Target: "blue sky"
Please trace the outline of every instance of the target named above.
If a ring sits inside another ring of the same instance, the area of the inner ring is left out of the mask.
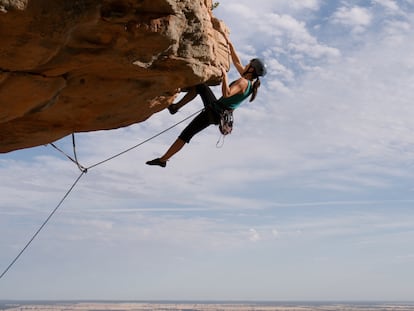
[[[0,299],[221,299],[284,300],[411,300],[414,276],[414,121],[414,31],[414,0],[335,1],[309,0],[226,0],[214,11],[231,29],[231,38],[244,62],[255,56],[265,58],[269,70],[255,102],[243,105],[235,114],[235,128],[222,149],[217,149],[218,129],[211,127],[198,136],[169,162],[166,169],[147,167],[145,161],[160,155],[178,135],[183,125],[131,152],[88,172],[58,212],[16,264],[0,282]],[[41,147],[0,155],[0,246],[0,270],[5,269],[54,207],[79,174],[78,169],[50,147]],[[174,116],[163,110],[146,122],[124,129],[77,135],[78,158],[83,165],[88,166],[136,144],[200,109],[202,104],[198,99]],[[70,152],[72,143],[67,137],[56,143]],[[237,77],[233,68],[229,77]]]

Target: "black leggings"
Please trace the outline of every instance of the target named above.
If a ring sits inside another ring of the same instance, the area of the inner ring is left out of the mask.
[[[209,87],[205,84],[201,84],[196,86],[197,95],[199,94],[203,102],[205,109],[192,120],[189,124],[182,132],[179,136],[179,138],[187,143],[189,143],[193,136],[209,126],[213,124],[218,125],[220,120],[220,116],[217,112],[213,110],[212,106],[217,100],[215,96]]]

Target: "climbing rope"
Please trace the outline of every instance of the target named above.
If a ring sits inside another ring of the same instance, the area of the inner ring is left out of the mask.
[[[75,181],[63,197],[58,204],[49,215],[39,228],[31,238],[29,241],[19,253],[12,261],[9,265],[0,276],[0,279],[4,276],[15,263],[23,253],[29,246],[36,237],[48,222],[71,192],[74,188],[81,178],[86,172],[82,172],[77,178]]]
[[[201,112],[204,108],[190,115],[184,119],[176,123],[164,130],[141,142],[129,148],[110,157],[106,159],[96,163],[86,168],[80,164],[77,158],[76,151],[75,136],[76,135],[72,134],[72,145],[73,149],[74,157],[72,157],[52,143],[50,145],[61,153],[65,155],[69,160],[76,164],[79,169],[81,173],[76,179],[64,196],[35,233],[9,265],[2,273],[0,276],[0,280],[5,275],[16,262],[46,225],[55,213],[67,198],[81,178],[91,169],[103,164],[116,158],[132,150],[137,148],[146,143],[165,133],[170,130]]]
[[[184,119],[176,123],[164,130],[141,142],[123,151],[108,158],[90,166],[87,168],[88,170],[96,167],[116,158],[134,149],[135,149],[148,142],[169,131],[184,122],[193,117],[201,112],[201,111],[205,109],[203,108],[199,110],[190,115]]]
[[[221,149],[224,145],[225,138],[226,136],[222,134],[221,133],[216,143],[216,148]]]

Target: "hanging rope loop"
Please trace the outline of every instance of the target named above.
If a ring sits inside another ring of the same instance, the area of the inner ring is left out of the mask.
[[[76,164],[78,168],[81,172],[86,173],[88,169],[81,165],[78,160],[77,157],[76,151],[75,136],[73,132],[72,135],[72,142],[74,158],[69,155],[62,150],[53,143],[50,143],[50,145],[64,155],[71,161]]]

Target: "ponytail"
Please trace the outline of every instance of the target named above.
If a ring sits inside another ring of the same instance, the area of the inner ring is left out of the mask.
[[[257,77],[257,78],[253,85],[252,95],[250,99],[250,102],[254,101],[257,95],[258,88],[260,87],[261,83],[259,77]]]

